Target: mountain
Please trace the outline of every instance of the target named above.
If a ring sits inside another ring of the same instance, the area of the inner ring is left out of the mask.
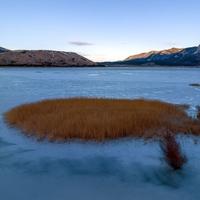
[[[172,48],[170,49],[159,51],[152,51],[145,53],[138,54],[129,56],[129,57],[124,60],[131,60],[136,59],[147,58],[154,55],[159,55],[157,54],[162,55],[169,55],[175,53],[177,53],[183,50],[184,49],[176,48]]]
[[[10,50],[0,47],[0,53],[6,52]]]
[[[16,50],[12,51],[5,51],[1,53],[0,54],[0,66],[64,66],[94,66],[97,64],[94,62],[89,60],[84,57],[72,52],[57,51],[43,50]]]
[[[124,60],[110,63],[105,63],[107,64],[111,64],[111,65],[115,64],[128,65],[144,65],[151,66],[155,65],[164,66],[200,66],[200,46],[196,47],[184,48],[183,49],[177,48],[173,48],[165,50],[159,51],[152,51],[135,55],[130,56]]]

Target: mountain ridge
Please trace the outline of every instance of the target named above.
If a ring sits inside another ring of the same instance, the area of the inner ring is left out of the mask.
[[[8,49],[1,47],[0,48],[0,53],[3,53],[9,51]]]
[[[157,51],[153,50],[155,51],[151,51],[138,54],[132,55],[126,58],[125,60],[129,60],[139,58],[145,58],[150,56],[151,55],[156,54],[160,53],[159,54],[163,55],[167,54],[166,55],[179,52],[183,50],[183,48],[176,48],[174,46],[173,48]]]
[[[109,65],[125,65],[152,66],[200,66],[200,44],[199,46],[186,48],[175,48],[167,49],[159,51],[151,51],[138,54],[132,55],[128,57],[124,60],[113,62],[104,62],[104,64]]]

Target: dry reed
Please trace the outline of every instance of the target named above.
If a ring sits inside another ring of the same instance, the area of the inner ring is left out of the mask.
[[[187,160],[185,155],[183,153],[180,145],[176,140],[175,135],[168,133],[166,135],[165,134],[161,140],[161,148],[163,152],[165,160],[172,169],[177,170],[182,169],[183,165],[185,164]]]
[[[197,106],[197,119],[200,120],[200,106]]]
[[[118,99],[72,98],[70,99],[64,99],[44,100],[39,102],[22,105],[12,109],[5,114],[5,120],[10,125],[19,128],[28,135],[34,135],[40,139],[46,138],[51,141],[60,140],[75,139],[96,140],[101,141],[107,139],[112,139],[124,137],[140,137],[147,138],[155,136],[160,136],[167,130],[175,134],[178,133],[185,133],[200,134],[200,125],[199,121],[193,119],[188,116],[183,106],[179,106],[154,100],[150,100],[138,99],[134,100]]]

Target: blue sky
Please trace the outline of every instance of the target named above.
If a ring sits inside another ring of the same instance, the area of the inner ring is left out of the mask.
[[[115,60],[123,59],[132,54],[143,52],[143,51],[156,50],[173,47],[180,47],[197,46],[200,42],[200,0],[103,0],[0,0],[0,46],[12,49],[49,49],[70,51],[74,51],[96,61]]]

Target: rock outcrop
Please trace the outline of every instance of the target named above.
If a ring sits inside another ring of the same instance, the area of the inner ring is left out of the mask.
[[[69,66],[94,66],[97,64],[84,57],[72,52],[55,51],[43,50],[16,50],[14,51],[7,51],[0,53],[0,66],[59,66],[64,66],[62,67]]]

